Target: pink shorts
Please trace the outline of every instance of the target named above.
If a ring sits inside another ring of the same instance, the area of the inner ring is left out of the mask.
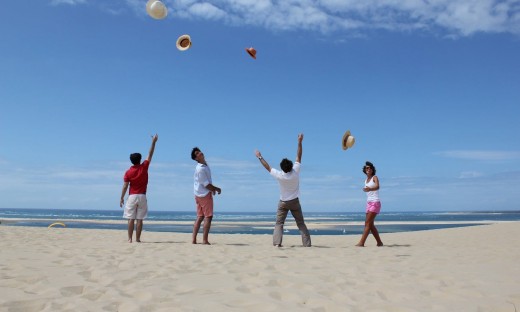
[[[371,212],[376,213],[376,214],[380,213],[381,207],[381,202],[367,202],[366,209],[366,213]]]
[[[196,207],[197,211],[197,217],[212,217],[213,215],[213,197],[211,192],[206,195],[207,196],[201,197],[195,196]]]

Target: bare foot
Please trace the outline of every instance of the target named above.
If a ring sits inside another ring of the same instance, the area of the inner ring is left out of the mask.
[[[382,242],[380,243],[378,243],[377,246],[380,247],[384,246]]]
[[[141,243],[141,240],[136,240],[137,243]]]
[[[365,247],[364,244],[361,244],[359,243],[354,246],[358,247]]]
[[[130,239],[132,238],[128,239],[128,243],[132,243],[132,239]]]
[[[197,241],[192,241],[192,244],[197,244]]]
[[[273,245],[276,247],[284,247],[280,244],[275,244],[277,245]]]
[[[205,242],[204,242],[201,244],[208,245],[212,245],[207,241]]]

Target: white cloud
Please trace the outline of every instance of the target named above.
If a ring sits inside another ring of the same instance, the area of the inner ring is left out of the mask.
[[[479,172],[475,171],[467,171],[465,172],[461,172],[459,176],[459,178],[464,179],[476,178],[484,176],[483,175],[483,174]]]
[[[209,3],[195,3],[188,8],[188,12],[193,15],[197,17],[200,17],[204,19],[214,20],[223,19],[225,18],[227,14],[222,10],[215,6]]]
[[[51,5],[62,5],[60,4],[72,5],[83,4],[87,2],[87,0],[52,0],[51,3]]]
[[[472,150],[455,150],[451,151],[444,151],[435,153],[435,154],[443,157],[452,158],[471,160],[492,161],[500,161],[520,159],[520,152],[500,151],[494,151]]]
[[[478,33],[505,33],[520,34],[520,0],[366,0],[362,1],[354,0],[211,0],[204,1],[188,0],[162,0],[171,12],[168,18],[185,19],[198,19],[216,21],[222,21],[235,26],[250,25],[275,31],[286,30],[306,30],[324,33],[339,32],[347,33],[351,36],[356,36],[370,30],[386,30],[396,32],[423,31],[452,37],[469,36]],[[97,3],[99,8],[111,14],[119,14],[124,11],[120,4],[123,3],[140,16],[144,16],[146,0],[123,0],[108,2],[97,0],[89,0],[89,4]],[[51,5],[71,5],[86,4],[88,0],[50,0]]]
[[[266,0],[216,0],[200,2],[189,0],[164,0],[182,18],[199,18],[211,20],[220,20],[240,25],[247,24],[274,30],[311,30],[323,32],[352,30],[358,32],[374,29],[383,29],[391,31],[404,31],[417,30],[434,32],[439,31],[443,34],[454,36],[467,36],[481,32],[497,33],[502,32],[520,34],[520,2],[516,0],[374,0],[355,1],[351,0],[287,0],[282,1]]]
[[[3,191],[3,206],[8,207],[106,209],[119,209],[119,199],[125,170],[130,166],[128,162],[113,162],[76,166],[22,167],[0,159],[0,187]],[[507,172],[508,179],[503,179],[503,173],[486,174],[476,171],[465,171],[456,176],[439,177],[407,176],[398,177],[380,176],[382,184],[380,195],[386,210],[428,210],[501,209],[495,194],[502,194],[497,198],[504,203],[514,202],[515,192],[500,192],[520,183],[520,171]],[[212,169],[214,183],[223,189],[216,202],[219,211],[239,211],[246,210],[255,211],[276,210],[279,193],[278,184],[257,161],[241,161],[213,158],[208,160]],[[353,176],[339,174],[329,175],[305,169],[302,173],[301,188],[301,199],[305,211],[358,211],[363,209],[366,198],[361,189],[362,183],[358,175]],[[194,205],[193,194],[193,174],[196,162],[187,161],[182,163],[154,162],[150,168],[150,181],[148,190],[154,210],[192,210]],[[482,154],[469,151],[461,152],[447,152],[447,154],[468,157]],[[505,157],[510,153],[492,152]]]

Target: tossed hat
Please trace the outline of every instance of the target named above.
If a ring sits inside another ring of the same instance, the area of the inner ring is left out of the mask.
[[[146,10],[147,12],[152,18],[157,19],[163,19],[167,16],[168,12],[167,7],[161,1],[157,0],[148,0],[147,4],[146,5]]]
[[[256,50],[252,47],[248,48],[245,49],[249,55],[255,59],[256,59]]]
[[[190,48],[192,44],[192,43],[191,39],[189,35],[186,34],[181,36],[177,39],[176,45],[177,49],[181,51],[184,51]]]
[[[347,149],[352,147],[353,146],[355,142],[355,138],[351,135],[350,130],[347,130],[343,136],[342,141],[342,146],[343,150],[347,150]]]

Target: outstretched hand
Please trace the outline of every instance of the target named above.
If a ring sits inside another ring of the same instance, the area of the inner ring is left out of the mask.
[[[298,142],[301,143],[302,142],[304,137],[303,133],[300,133],[298,136]]]
[[[255,154],[257,158],[263,157],[262,156],[260,152],[261,151],[255,150]]]

